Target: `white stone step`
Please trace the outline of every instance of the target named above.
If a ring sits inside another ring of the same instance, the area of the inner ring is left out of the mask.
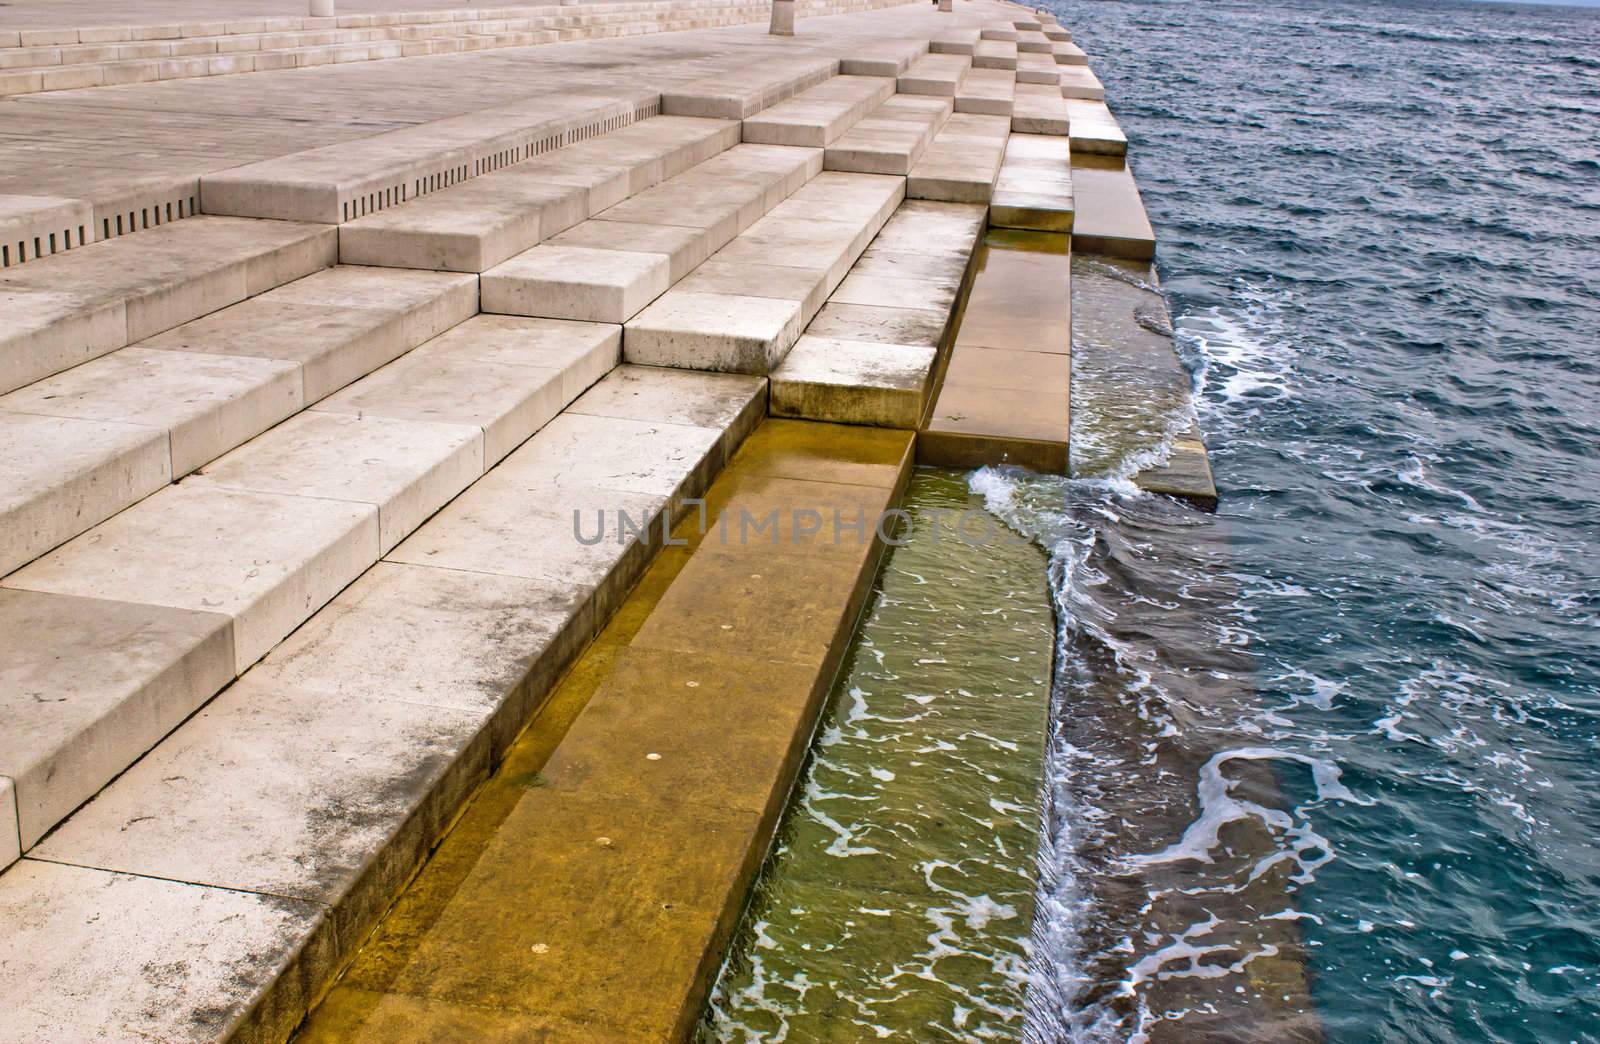
[[[95,243],[0,272],[0,394],[10,391],[333,264],[337,245],[333,229],[296,223],[194,217],[108,242]]]
[[[487,312],[618,323],[625,322],[726,243],[780,203],[821,170],[821,151],[788,146],[739,145],[583,224],[602,226],[597,230],[573,229],[573,236],[537,246],[484,273],[481,284],[482,309]],[[698,235],[692,240],[635,237],[629,229],[660,222],[670,228],[691,227]],[[628,229],[610,233],[611,246],[591,245],[606,242],[607,227],[626,224]],[[652,242],[662,245],[661,251],[641,249]]]
[[[200,179],[201,209],[206,213],[337,224],[359,218],[469,179],[655,115],[658,96],[649,92],[620,90],[607,97],[586,94],[548,95],[286,155],[205,175]]]
[[[950,29],[942,32],[929,41],[929,50],[933,53],[955,54],[973,56],[980,39],[979,29]]]
[[[981,31],[981,39],[1014,42],[1018,39],[1018,33],[1014,26],[1006,23],[995,23],[984,27]]]
[[[1015,86],[1012,119],[1013,132],[1024,134],[1068,135],[1071,124],[1071,113],[1068,100],[1063,98],[1058,87],[1049,85],[1018,82]]]
[[[163,489],[7,577],[0,587],[0,615],[40,637],[29,646],[0,648],[0,676],[19,683],[0,687],[0,715],[9,723],[0,746],[0,774],[14,779],[27,847],[213,694],[258,659],[494,463],[544,425],[616,364],[621,346],[618,326],[478,316],[258,437],[176,486]]]
[[[903,198],[904,178],[827,172],[820,175],[629,322],[624,332],[624,358],[633,363],[764,375],[782,360],[821,301],[831,292]]]
[[[792,97],[836,74],[838,70],[837,60],[798,57],[793,59],[766,60],[689,83],[661,93],[661,110],[662,114],[736,120],[743,120]]]
[[[1004,159],[989,211],[991,225],[1001,227],[1051,232],[1072,232],[1074,225],[1074,202],[1071,148],[1068,139],[1052,135],[1012,134],[1006,146]]]
[[[972,68],[1013,70],[1018,67],[1018,50],[1015,43],[1005,41],[984,39],[977,44],[972,59]]]
[[[412,348],[476,312],[476,290],[469,276],[338,267],[319,272],[0,397],[0,516],[0,575],[4,575]]]
[[[889,77],[841,75],[828,80],[743,121],[742,132],[744,142],[822,148],[828,145],[895,93],[895,81]]]
[[[903,94],[932,95],[942,97],[955,97],[963,80],[972,66],[972,58],[959,54],[933,53],[920,59],[897,79],[897,90]]]
[[[774,415],[909,429],[918,427],[926,407],[932,371],[974,247],[985,226],[983,206],[909,200],[901,206],[834,293],[822,311],[771,376],[770,409]]]
[[[1066,65],[1088,65],[1087,54],[1069,40],[1054,43],[1052,49],[1053,59],[1057,64]]]
[[[660,528],[618,538],[618,510],[642,522],[683,510],[671,498],[698,495],[764,412],[765,380],[623,367],[599,385],[310,619],[286,642],[78,812],[0,882],[0,915],[15,928],[0,941],[0,989],[13,996],[27,974],[36,1001],[12,1022],[24,1038],[43,1027],[125,1028],[156,1039],[214,1038],[243,1019],[264,1039],[286,1038],[323,985],[355,948],[538,706],[551,682],[588,643],[660,545]],[[149,977],[150,966],[188,961],[177,996]],[[575,540],[573,514],[581,511],[587,533],[598,509],[605,512],[605,539]],[[79,981],[94,981],[91,1007],[74,994]],[[76,937],[85,921],[93,924],[93,943]]]
[[[1072,35],[1070,31],[1057,25],[1045,25],[1042,30],[1043,35],[1053,43],[1062,42],[1072,42]]]
[[[1042,22],[1036,18],[1019,18],[1012,21],[1013,27],[1019,31],[1019,34],[1025,34],[1031,32],[1038,32],[1042,27]]]
[[[1033,53],[1052,54],[1052,41],[1040,30],[1022,30],[1019,26],[1019,34],[1016,46],[1019,53]]]
[[[823,164],[826,170],[846,172],[907,175],[917,163],[953,111],[953,98],[906,94],[897,94],[886,101],[825,150]]]
[[[536,157],[348,223],[340,228],[340,257],[349,264],[380,264],[398,267],[469,272],[482,272],[647,187],[674,176],[738,143],[739,127],[728,121],[660,116],[544,156]]]
[[[964,80],[955,98],[955,112],[1011,117],[1014,107],[1015,71],[988,69],[972,69]]]
[[[967,203],[989,203],[1001,166],[1012,121],[1006,116],[993,116],[956,113],[950,117],[927,151],[910,172],[907,185],[907,198]]]
[[[1080,66],[1063,65],[1058,67],[1061,92],[1064,98],[1100,101],[1104,101],[1105,93],[1102,83],[1086,65]]]
[[[1072,146],[1075,152],[1112,156],[1125,156],[1127,149],[1127,139],[1120,126],[1103,101],[1068,98],[1063,100],[1069,115]]]
[[[841,56],[839,74],[847,76],[858,76],[897,77],[918,59],[929,51],[928,43],[919,39],[903,40],[876,41],[853,48]]]
[[[1026,53],[1018,56],[1016,75],[1018,83],[1042,84],[1059,87],[1060,77],[1060,67],[1047,55]]]

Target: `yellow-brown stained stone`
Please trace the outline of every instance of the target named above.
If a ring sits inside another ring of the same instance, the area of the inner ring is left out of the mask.
[[[1070,237],[1060,234],[991,229],[985,240],[941,388],[918,440],[918,462],[963,468],[1006,463],[1057,473],[1067,470],[1072,323]]]
[[[675,529],[680,545],[665,547],[615,616],[561,684],[300,1035],[304,1041],[583,1041],[684,1039],[692,1027],[805,752],[818,712],[870,583],[879,548],[870,526],[897,501],[910,470],[911,433],[770,420],[754,432],[706,496],[711,520],[741,508],[866,511],[867,538],[805,540],[777,547],[699,539],[694,513]]]

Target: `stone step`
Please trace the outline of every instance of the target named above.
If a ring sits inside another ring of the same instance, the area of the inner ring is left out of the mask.
[[[839,75],[742,121],[743,142],[821,148],[830,144],[896,92],[895,79],[884,76]]]
[[[663,92],[660,97],[662,114],[733,120],[742,120],[789,99],[837,74],[838,64],[836,60],[817,58],[795,58],[786,60],[768,60],[699,80]]]
[[[1086,54],[1070,40],[1055,42],[1052,47],[1053,60],[1058,64],[1065,65],[1088,65],[1088,60]]]
[[[1015,76],[1013,70],[973,69],[969,73],[959,89],[955,99],[955,112],[988,115],[1012,116],[1014,107]]]
[[[1012,21],[1013,27],[1021,33],[1036,32],[1042,28],[1042,22],[1036,18],[1019,18]]]
[[[1067,135],[1071,127],[1071,113],[1068,100],[1062,97],[1059,88],[1051,85],[1019,82],[1015,85],[1012,118],[1012,128],[1015,133],[1030,134]]]
[[[737,144],[740,127],[731,121],[678,117],[656,117],[501,169],[346,224],[340,228],[340,257],[347,263],[480,273],[597,213]]]
[[[536,246],[484,273],[481,283],[482,309],[487,312],[620,323],[629,319],[739,233],[748,228],[822,170],[822,150],[770,145],[739,145],[607,211],[550,242]],[[633,230],[639,226],[656,226],[658,234],[641,236]]]
[[[200,180],[201,209],[204,213],[338,224],[371,214],[481,175],[657,115],[659,96],[653,92],[620,90],[607,95],[580,92],[529,99],[256,162],[205,175]]]
[[[977,69],[994,69],[1013,70],[1018,67],[1018,51],[1015,43],[1005,41],[984,39],[977,44],[972,58],[972,68]]]
[[[824,151],[824,169],[845,172],[908,175],[953,112],[953,99],[925,95],[897,94],[886,101]]]
[[[907,198],[967,203],[988,203],[995,187],[1010,130],[1010,119],[1006,116],[996,116],[956,113],[950,117],[929,148],[910,173],[907,185]]]
[[[1105,93],[1102,83],[1088,67],[1089,66],[1058,66],[1061,92],[1064,98],[1099,101],[1104,101]]]
[[[1059,67],[1048,54],[1024,53],[1017,56],[1016,69],[1016,78],[1018,83],[1058,86],[1060,81]]]
[[[955,54],[973,56],[981,37],[978,29],[950,29],[942,32],[929,41],[929,50],[933,53]]]
[[[985,226],[985,209],[978,205],[909,200],[899,207],[771,377],[770,408],[773,415],[907,429],[916,429],[925,413],[932,375],[973,249]]]
[[[74,618],[94,625],[26,627],[40,642],[0,650],[0,675],[23,681],[0,692],[0,717],[18,724],[0,739],[0,774],[15,781],[25,850],[238,674],[242,673],[491,465],[545,424],[618,361],[621,331],[614,326],[481,316],[470,320],[228,454],[189,479],[156,493],[7,577],[0,586],[6,613],[20,624]]]
[[[1127,149],[1127,140],[1118,123],[1103,101],[1068,98],[1064,100],[1070,123],[1070,133],[1074,152],[1118,157],[1125,156]]]
[[[633,318],[624,329],[624,356],[629,362],[700,370],[768,374],[783,358],[813,316],[904,197],[905,178],[878,175],[824,172],[713,256],[694,273]]]
[[[86,1039],[109,1028],[140,1039],[285,1039],[349,957],[535,711],[551,685],[602,625],[660,545],[659,519],[682,513],[676,498],[700,495],[765,410],[764,380],[625,368],[603,381],[317,613],[282,646],[162,742],[0,879],[0,918],[13,927],[0,942],[0,991],[31,1000],[8,1024],[16,1039]],[[604,540],[575,539],[575,511],[588,532],[598,510],[605,513]],[[181,988],[150,970],[182,961]],[[643,537],[618,522],[618,511],[649,527]]]
[[[1041,31],[1045,37],[1053,43],[1062,42],[1071,42],[1073,38],[1070,31],[1057,25],[1045,25]]]
[[[839,75],[852,76],[898,77],[913,63],[929,51],[928,43],[919,39],[879,41],[854,47],[840,57]]]
[[[1073,225],[1073,250],[1143,261],[1153,259],[1155,251],[1155,236],[1131,171],[1116,158],[1076,153],[1072,170],[1073,188],[1078,213]]]
[[[1038,53],[1049,55],[1053,53],[1052,42],[1041,30],[1023,30],[1019,29],[1019,35],[1017,43],[1017,50],[1022,53]]]
[[[955,97],[973,62],[967,55],[936,53],[921,58],[897,79],[897,88],[900,93],[949,97]]]
[[[4,575],[441,332],[477,311],[477,289],[471,277],[335,266],[1,396],[0,401],[0,571]]]
[[[115,239],[47,257],[0,272],[0,393],[5,393],[333,264],[337,248],[335,230],[306,224],[201,217],[168,224],[133,237]]]
[[[1050,135],[1012,134],[1005,147],[1004,158],[990,203],[989,222],[996,227],[1051,232],[1072,232],[1074,227],[1074,198],[1071,148],[1068,139]]]
[[[982,28],[980,36],[984,40],[995,40],[1015,43],[1019,37],[1016,28],[1006,23],[995,23]]]

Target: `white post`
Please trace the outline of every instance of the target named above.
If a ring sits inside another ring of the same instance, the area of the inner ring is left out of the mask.
[[[312,17],[333,17],[335,14],[335,0],[310,0],[310,7],[309,12]]]
[[[769,31],[771,35],[790,36],[794,35],[795,17],[795,0],[772,0],[772,11],[771,22]]]

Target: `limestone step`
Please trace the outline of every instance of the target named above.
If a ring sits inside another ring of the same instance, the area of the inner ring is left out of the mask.
[[[1127,140],[1118,123],[1103,101],[1068,98],[1063,100],[1069,116],[1072,145],[1075,152],[1120,157],[1127,153]]]
[[[525,100],[264,160],[209,174],[200,179],[201,210],[206,213],[337,224],[350,221],[498,169],[656,115],[660,97],[646,90],[619,90],[610,94],[571,93]]]
[[[1016,44],[1006,41],[984,39],[977,44],[972,59],[972,68],[1015,70],[1018,66],[1018,52]]]
[[[955,97],[972,64],[972,58],[962,54],[933,53],[920,59],[898,78],[898,91],[903,94],[932,95],[942,97]]]
[[[950,117],[927,151],[910,172],[907,185],[907,198],[969,203],[988,203],[993,192],[1010,132],[1010,119],[1006,116],[996,116],[956,113]]]
[[[4,579],[5,612],[18,623],[89,619],[95,624],[28,627],[39,642],[0,649],[0,675],[24,682],[0,691],[0,717],[12,724],[0,739],[0,774],[16,781],[24,850],[237,675],[242,673],[403,538],[616,364],[621,343],[618,327],[496,317],[472,319],[235,450],[189,479],[158,492]]]
[[[743,120],[788,99],[834,76],[838,70],[838,62],[831,59],[797,57],[793,59],[769,60],[720,73],[661,93],[661,110],[662,114],[734,120]]]
[[[659,520],[682,513],[681,497],[699,496],[764,411],[765,382],[755,378],[623,368],[595,387],[316,614],[284,644],[117,779],[0,880],[0,917],[15,928],[0,941],[0,994],[30,997],[10,1018],[16,1039],[85,1039],[110,1027],[142,1039],[287,1039],[316,995],[342,966],[539,705],[551,683],[589,642],[660,545]],[[182,960],[182,990],[149,970]],[[577,540],[575,512],[586,535],[603,510],[604,539]],[[647,527],[643,537],[619,519],[619,512]]]
[[[1058,66],[1061,91],[1064,98],[1103,101],[1105,93],[1102,83],[1088,67],[1089,66]]]
[[[1012,21],[1013,27],[1018,30],[1020,34],[1039,31],[1042,27],[1042,22],[1036,18],[1019,18]]]
[[[742,138],[743,142],[821,148],[828,145],[895,93],[895,79],[883,76],[839,75],[742,121]]]
[[[1131,171],[1115,157],[1075,154],[1072,174],[1077,214],[1073,226],[1074,250],[1143,261],[1153,259],[1155,251],[1155,236]]]
[[[925,411],[934,367],[976,242],[983,232],[986,211],[979,205],[908,200],[896,211],[771,377],[770,406],[773,415],[908,429],[917,428]]]
[[[1071,232],[1074,227],[1074,198],[1071,148],[1068,139],[1050,135],[1012,134],[1005,147],[1004,157],[989,207],[989,222],[996,227],[1051,232]]]
[[[762,374],[770,372],[783,358],[812,317],[904,197],[905,178],[878,175],[824,172],[700,266],[693,274],[634,317],[624,328],[624,356],[629,362],[701,370]]]
[[[953,112],[953,100],[949,98],[909,94],[897,94],[886,101],[825,150],[823,163],[826,170],[846,172],[908,175]]]
[[[855,46],[840,57],[839,75],[854,76],[898,77],[913,63],[929,51],[928,43],[919,39],[878,41]]]
[[[1053,85],[1058,87],[1060,80],[1060,67],[1047,54],[1024,53],[1017,56],[1016,71],[1017,83]]]
[[[1073,38],[1070,31],[1057,25],[1045,25],[1042,30],[1043,35],[1053,43],[1060,42],[1071,42]]]
[[[622,200],[706,160],[738,143],[739,125],[730,121],[677,117],[656,117],[504,168],[343,225],[340,229],[340,257],[347,263],[480,273]]]
[[[1048,55],[1053,54],[1052,41],[1040,30],[1022,30],[1019,26],[1019,35],[1017,43],[1017,50],[1022,53],[1040,53]]]
[[[10,391],[333,264],[337,247],[334,230],[306,224],[202,217],[164,225],[136,236],[95,243],[0,272],[0,394]]]
[[[1069,40],[1065,41],[1055,42],[1052,47],[1053,60],[1058,64],[1065,65],[1088,65],[1087,54]]]
[[[1012,116],[1014,107],[1015,75],[1012,70],[972,69],[964,80],[955,98],[955,112],[988,115]]]
[[[470,277],[335,266],[1,396],[0,398],[0,575],[4,575],[441,332],[473,315],[478,295]]]
[[[822,151],[789,146],[739,145],[607,211],[549,243],[538,245],[485,272],[481,282],[482,309],[487,312],[620,323],[629,319],[739,233],[749,227],[822,170]],[[655,225],[658,235],[639,236],[634,228]]]
[[[1018,33],[1014,26],[1006,23],[995,23],[983,27],[980,34],[982,39],[987,40],[1005,41],[1015,43],[1018,38]]]
[[[1014,132],[1028,134],[1068,135],[1071,125],[1071,111],[1068,100],[1062,97],[1059,87],[1043,84],[1018,82],[1015,86],[1012,125]]]
[[[980,39],[980,31],[976,29],[951,29],[940,33],[929,42],[929,48],[932,53],[955,54],[973,56]]]

